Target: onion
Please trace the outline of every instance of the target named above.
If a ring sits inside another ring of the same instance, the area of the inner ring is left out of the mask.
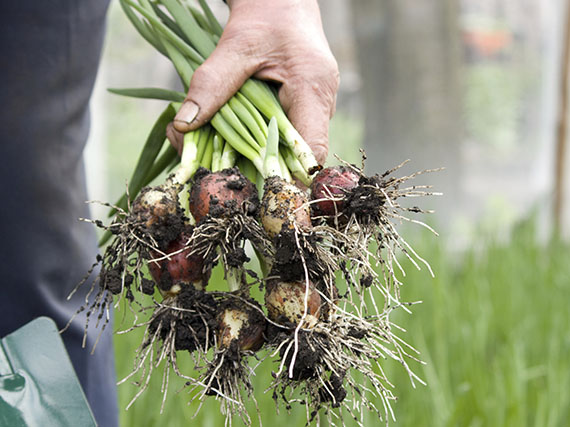
[[[315,215],[331,218],[337,217],[341,215],[345,207],[345,198],[348,192],[358,186],[360,175],[353,169],[343,165],[339,166],[329,167],[320,171],[315,177],[310,188],[311,192],[311,199],[316,202],[312,204],[313,210]]]
[[[250,215],[255,213],[259,204],[257,190],[252,182],[245,178],[237,168],[233,168],[211,173],[204,173],[205,169],[200,170],[196,175],[190,192],[189,209],[197,223],[209,214],[217,217],[233,215],[237,210]]]
[[[204,273],[204,260],[200,255],[191,254],[190,248],[185,247],[188,240],[189,233],[183,233],[177,239],[172,241],[167,247],[165,253],[169,256],[165,257],[156,252],[152,253],[153,258],[159,258],[158,260],[154,259],[149,261],[148,265],[150,273],[162,293],[168,295],[175,295],[179,293],[182,287],[190,285],[199,290],[203,290],[207,283],[209,276],[209,271]]]
[[[233,341],[236,341],[239,349],[243,351],[257,351],[262,347],[264,340],[265,320],[261,312],[246,306],[240,306],[236,302],[222,309],[217,316],[218,326],[218,343],[221,348],[229,348]]]
[[[283,229],[284,227],[288,230],[294,230],[296,226],[305,231],[311,228],[310,210],[307,197],[305,193],[293,184],[275,176],[266,179],[264,189],[264,194],[261,202],[260,215],[262,224],[267,234],[272,238],[276,237]]]
[[[164,218],[170,215],[177,215],[179,210],[178,195],[179,187],[175,186],[168,186],[147,187],[143,189],[132,205],[131,212],[134,215],[148,227],[155,225],[160,224]]]
[[[306,316],[303,323],[303,327],[307,328],[311,328],[315,326],[319,320],[321,304],[321,298],[314,285],[310,282],[307,290],[306,282],[293,282],[271,281],[267,285],[267,291],[265,297],[266,306],[269,318],[274,321],[280,323],[288,323],[298,325],[305,314],[305,298],[307,295],[307,305]]]

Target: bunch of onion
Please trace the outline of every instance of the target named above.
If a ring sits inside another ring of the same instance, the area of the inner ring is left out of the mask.
[[[195,172],[182,165],[179,173],[163,185],[143,192],[135,199],[140,190],[161,172],[178,162],[174,150],[166,149],[161,157],[157,157],[164,142],[166,125],[173,119],[180,102],[184,101],[184,94],[167,90],[149,88],[113,90],[117,93],[136,97],[165,99],[172,102],[163,113],[153,128],[136,167],[127,193],[113,208],[114,220],[108,227],[96,220],[97,225],[106,229],[104,241],[112,237],[112,241],[98,263],[103,266],[98,277],[99,285],[95,303],[87,303],[89,312],[98,313],[100,318],[108,319],[107,309],[112,302],[111,294],[126,295],[130,300],[134,297],[129,288],[133,281],[140,291],[151,290],[140,273],[147,257],[140,255],[164,248],[178,233],[187,221],[179,207],[177,197],[181,186]],[[266,120],[275,116],[285,145],[279,156],[280,164],[308,185],[310,172],[318,166],[310,148],[288,120],[272,90],[267,84],[252,79],[247,81],[241,89],[211,120],[211,125],[217,134],[262,173],[263,154],[267,131]],[[171,60],[181,79],[183,86],[187,90],[193,72],[213,50],[222,30],[205,1],[200,1],[204,14],[192,8],[188,8],[177,0],[163,0],[158,2],[121,0],[123,10],[140,34],[161,53]],[[213,132],[206,130],[193,133],[199,141],[194,151],[184,148],[184,154],[194,165],[201,164],[209,169],[213,161]],[[294,167],[287,168],[286,159],[295,159]],[[164,202],[153,215],[154,203]],[[155,214],[161,217],[160,222],[153,219]],[[167,230],[168,235],[160,235],[162,230]]]
[[[151,307],[151,320],[134,325],[146,327],[146,337],[140,349],[133,374],[141,372],[141,394],[150,379],[151,368],[166,359],[164,380],[167,384],[169,364],[176,370],[176,350],[189,350],[205,366],[198,381],[176,371],[201,391],[196,395],[201,399],[212,393],[221,398],[228,417],[237,412],[246,423],[252,422],[242,406],[241,386],[251,395],[247,357],[258,348],[247,344],[266,321],[268,345],[281,360],[273,387],[285,399],[286,390],[302,389],[311,419],[320,408],[346,407],[353,415],[363,406],[356,399],[364,388],[354,383],[351,371],[363,372],[370,382],[370,392],[381,397],[386,415],[391,397],[389,385],[375,361],[384,356],[395,359],[407,367],[405,345],[392,332],[388,316],[394,308],[406,307],[399,302],[395,250],[400,249],[411,258],[421,259],[399,235],[392,221],[405,219],[397,198],[429,194],[426,188],[400,186],[411,177],[391,178],[392,170],[381,176],[367,177],[353,165],[326,169],[313,181],[311,177],[319,168],[310,149],[286,118],[270,86],[250,79],[213,118],[206,129],[186,135],[179,169],[160,186],[144,190],[131,204],[127,203],[161,171],[179,163],[172,148],[158,156],[167,125],[185,94],[159,89],[127,89],[114,92],[132,96],[173,101],[157,123],[151,144],[146,144],[135,172],[139,181],[133,179],[112,224],[106,227],[113,240],[99,261],[103,265],[96,304],[89,309],[98,309],[101,317],[112,301],[113,292],[133,301],[132,284],[145,294],[159,292]],[[212,51],[222,30],[203,0],[199,0],[205,15],[174,0],[119,0],[125,12],[141,35],[172,61],[186,90],[194,70]],[[264,322],[256,305],[250,298],[246,277],[244,244],[249,239],[260,256],[266,284],[265,302],[267,317]],[[229,292],[215,293],[205,290],[210,270],[217,262],[222,263]],[[375,314],[370,315],[365,302],[365,290],[379,289],[385,303],[382,311],[373,303]],[[179,194],[193,174],[189,212],[179,202]],[[236,163],[263,194],[259,208],[252,188],[233,167]],[[340,270],[346,280],[346,292],[340,295],[334,279]],[[311,198],[292,183],[294,177],[313,189]],[[141,273],[147,262],[156,283],[152,285]],[[377,242],[379,252],[369,253],[370,242]],[[369,400],[363,399],[367,407],[381,413]],[[352,397],[352,407],[348,408],[346,394]],[[213,357],[207,357],[208,348],[213,347]],[[197,276],[177,278],[197,271]],[[197,171],[200,165],[213,172]],[[381,265],[381,274],[376,273],[375,264]],[[192,262],[193,268],[178,267]]]
[[[238,293],[247,300],[244,263],[249,260],[244,249],[246,238],[262,253],[270,254],[271,246],[256,218],[259,202],[256,186],[241,174],[234,166],[238,153],[217,134],[210,140],[211,144],[202,149],[196,133],[190,133],[185,136],[181,165],[191,158],[193,177],[189,194],[189,216],[195,224],[186,224],[184,230],[164,248],[149,250],[148,264],[150,272],[163,298],[152,306],[150,319],[127,330],[142,326],[146,326],[145,339],[138,351],[134,369],[124,382],[140,372],[142,377],[138,384],[142,386],[130,404],[139,397],[150,380],[153,369],[166,359],[165,369],[171,366],[180,377],[189,378],[180,372],[176,365],[176,351],[184,350],[192,353],[197,366],[205,362],[207,366],[218,365],[218,360],[229,360],[225,353],[232,351],[232,360],[245,360],[241,364],[225,369],[226,365],[221,362],[224,369],[205,370],[209,380],[200,384],[208,384],[212,381],[222,385],[232,384],[230,402],[242,401],[239,389],[235,388],[236,378],[246,378],[246,355],[252,352],[252,347],[220,345],[216,340],[222,325],[219,320],[222,312],[228,312],[227,304],[218,308],[217,298],[206,289],[211,270],[218,262],[222,264],[230,294]],[[207,156],[201,152],[212,153],[207,162],[199,163],[211,168],[212,172],[198,166],[198,159]],[[242,320],[259,314],[245,309],[237,316]],[[214,361],[206,361],[206,353],[213,345],[215,353]],[[257,320],[243,323],[243,329],[247,327],[261,323]],[[163,377],[166,392],[169,373],[165,370]],[[233,324],[233,333],[240,334],[240,329]],[[232,406],[229,413],[240,408]],[[265,329],[262,322],[258,328]],[[178,171],[173,179],[181,175]],[[143,190],[139,198],[147,193]],[[156,198],[163,201],[165,196]]]
[[[359,187],[373,194],[386,194],[398,197],[416,194],[406,189],[400,192],[398,185],[405,180],[388,180],[374,187],[374,193],[368,189],[378,178],[367,178],[359,171],[357,178],[349,174],[358,169],[347,166],[325,169],[316,176],[311,187],[313,201],[309,202],[308,195],[279,176],[278,163],[269,155],[277,144],[274,124],[270,121],[265,166],[265,183],[261,206],[260,219],[266,232],[274,240],[275,254],[266,283],[265,303],[268,315],[268,344],[280,358],[280,364],[273,383],[274,397],[289,403],[296,400],[287,395],[300,390],[303,398],[298,400],[306,405],[309,423],[323,409],[345,408],[353,418],[364,408],[375,411],[381,418],[388,419],[392,395],[389,384],[377,360],[391,358],[405,366],[413,382],[418,379],[408,366],[407,359],[417,361],[414,349],[392,333],[392,325],[388,320],[389,314],[396,308],[406,308],[375,275],[369,260],[368,246],[371,240],[369,235],[362,238],[363,229],[354,218],[359,214],[362,225],[374,230],[386,224],[392,228],[391,215],[397,208],[394,202],[389,215],[384,209],[385,200],[371,202],[377,211],[373,219],[362,210],[356,212],[347,210],[363,199],[357,189]],[[362,305],[340,298],[335,283],[335,274],[338,270],[345,273],[348,294],[352,289],[371,288],[369,282],[377,282],[387,302],[383,310],[375,309],[375,314],[369,315]],[[369,381],[367,386],[355,381],[353,375],[357,371]],[[354,274],[347,273],[346,259],[359,267]],[[382,408],[377,408],[367,395],[377,396],[382,402]],[[383,240],[381,244],[390,244],[390,240]],[[340,409],[335,416],[343,415]]]

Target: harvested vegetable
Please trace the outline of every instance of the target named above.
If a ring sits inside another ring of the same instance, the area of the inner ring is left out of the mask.
[[[114,89],[115,94],[165,100],[171,103],[157,121],[142,152],[127,192],[111,209],[111,224],[91,221],[105,230],[109,243],[80,287],[93,274],[93,301],[87,301],[88,317],[95,316],[104,329],[112,306],[125,302],[135,314],[135,322],[122,333],[143,327],[144,338],[134,358],[134,370],[123,382],[135,377],[140,387],[129,406],[145,391],[157,365],[165,361],[162,377],[165,402],[170,372],[184,378],[192,400],[219,399],[229,424],[235,414],[247,425],[253,424],[244,404],[245,397],[256,400],[250,377],[255,373],[250,357],[275,357],[279,363],[270,386],[277,403],[305,405],[308,423],[326,416],[330,424],[343,423],[343,414],[360,421],[364,410],[370,410],[386,421],[393,416],[390,405],[395,397],[382,365],[391,358],[407,370],[412,382],[421,381],[410,368],[409,362],[420,363],[417,352],[400,337],[390,317],[394,310],[409,310],[410,303],[400,301],[399,254],[409,258],[415,266],[428,265],[398,233],[397,224],[405,220],[429,227],[420,221],[408,218],[407,214],[425,213],[421,208],[400,205],[400,199],[434,194],[428,186],[406,185],[415,176],[393,177],[401,165],[380,175],[366,176],[362,167],[346,164],[321,169],[309,147],[287,119],[271,85],[251,78],[204,127],[185,135],[181,158],[165,141],[166,126],[179,108],[185,94],[160,88]],[[201,11],[179,0],[119,0],[123,10],[138,32],[154,47],[171,60],[186,90],[195,70],[213,50],[222,30],[204,0],[200,0]],[[207,287],[212,269],[221,263],[227,288],[221,291]],[[197,373],[180,371],[176,361],[178,352],[188,352],[194,360]],[[255,284],[266,293],[256,302],[250,290]],[[256,255],[262,271],[252,271],[247,262]],[[163,184],[149,185],[164,171],[169,173]],[[310,188],[309,192],[296,187],[295,179]]]

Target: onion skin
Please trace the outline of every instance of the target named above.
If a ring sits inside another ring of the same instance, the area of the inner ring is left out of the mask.
[[[310,211],[307,195],[301,190],[293,184],[283,180],[281,178],[273,176],[266,179],[260,210],[261,223],[269,237],[274,238],[282,231],[283,227],[289,230],[294,230],[296,226],[302,230],[307,231],[312,228],[311,222]]]
[[[263,317],[249,308],[239,308],[230,306],[223,309],[217,316],[218,324],[218,345],[222,348],[229,348],[233,341],[237,342],[238,348],[242,351],[256,351],[261,348],[265,340],[264,336],[265,324]]]
[[[268,283],[265,298],[265,302],[268,313],[268,317],[275,322],[280,323],[290,323],[298,326],[305,312],[305,297],[307,290],[305,282],[287,282],[273,281]],[[307,305],[307,313],[302,326],[309,329],[315,326],[319,322],[321,303],[321,298],[314,285],[309,281]]]
[[[201,170],[197,173],[193,184],[190,191],[189,209],[196,222],[199,222],[209,214],[218,217],[234,215],[237,209],[246,214],[253,215],[257,210],[259,203],[257,190],[254,184],[242,175],[236,167],[213,173],[206,173],[206,170]]]
[[[315,177],[310,187],[311,193],[311,200],[318,200],[312,206],[315,215],[330,218],[341,215],[345,207],[344,198],[348,192],[357,187],[360,179],[360,174],[353,169],[345,166],[340,165],[326,168],[320,171]]]
[[[190,285],[199,290],[203,290],[207,282],[209,274],[203,272],[204,266],[204,262],[203,258],[197,255],[190,255],[190,248],[183,250],[188,240],[188,236],[183,233],[180,237],[170,243],[167,247],[165,254],[172,254],[168,258],[164,258],[157,261],[152,260],[148,262],[148,266],[150,274],[158,285],[160,291],[166,295],[175,295],[179,293],[182,286],[186,286]],[[153,252],[152,258],[161,258],[161,253]]]
[[[168,216],[173,215],[177,215],[179,206],[178,201],[178,193],[180,189],[176,186],[173,187],[159,186],[157,187],[148,187],[143,189],[132,205],[131,213],[138,217],[140,220],[144,221],[145,226],[149,228],[154,225],[159,224]]]

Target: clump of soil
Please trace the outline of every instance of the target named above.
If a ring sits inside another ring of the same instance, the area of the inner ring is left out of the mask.
[[[300,381],[315,378],[317,374],[316,367],[322,363],[322,348],[313,346],[312,335],[317,332],[311,332],[300,330],[298,337],[299,342],[298,351],[294,360],[293,375],[292,380]],[[280,357],[281,359],[285,358],[285,362],[286,372],[289,373],[289,369],[293,358],[294,352],[289,349],[289,352],[284,346],[280,351]]]
[[[174,332],[174,349],[179,350],[185,350],[192,352],[197,349],[206,349],[209,343],[214,343],[214,332],[217,324],[216,317],[218,306],[217,301],[209,294],[203,291],[197,290],[191,286],[184,286],[178,295],[162,310],[157,310],[149,326],[149,336],[154,336],[158,329],[159,338],[164,341],[170,334]]]
[[[371,177],[362,176],[359,180],[358,185],[347,193],[344,202],[344,208],[346,216],[354,215],[360,224],[375,224],[380,222],[381,218],[381,207],[386,203],[386,198],[380,189],[385,186],[378,174]]]
[[[343,386],[343,379],[346,373],[347,372],[342,372],[342,377],[331,372],[329,380],[326,381],[324,386],[321,387],[318,392],[320,402],[325,403],[330,402],[332,407],[335,408],[340,407],[343,401],[347,395],[347,391]]]
[[[110,292],[114,295],[121,293],[123,289],[123,282],[124,284],[124,288],[128,288],[132,283],[134,279],[133,275],[123,270],[122,265],[116,265],[108,269],[102,268],[100,274],[100,278],[102,287]]]
[[[318,238],[315,234],[311,233],[300,235],[293,230],[283,228],[282,230],[274,240],[275,248],[275,255],[271,275],[279,277],[284,281],[298,281],[306,279],[306,272],[308,272],[310,281],[320,281],[325,273],[325,268],[318,258],[314,247],[318,244]]]

